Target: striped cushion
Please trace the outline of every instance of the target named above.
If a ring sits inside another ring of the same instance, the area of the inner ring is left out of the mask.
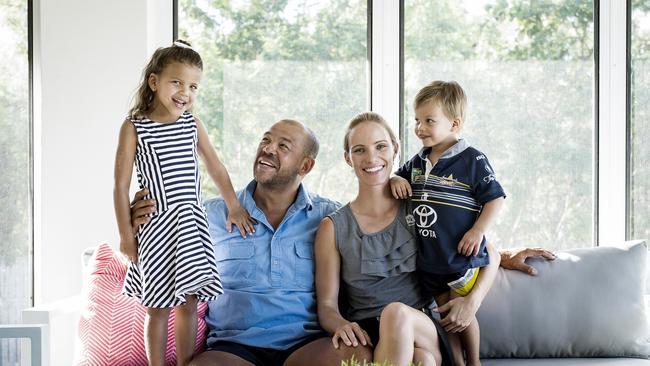
[[[120,254],[116,253],[108,244],[100,244],[96,249],[86,269],[83,292],[83,304],[79,323],[74,365],[147,365],[143,332],[146,308],[139,304],[137,300],[120,294],[126,272],[127,266]],[[196,343],[196,352],[203,350],[206,336],[206,324],[204,318],[208,303],[199,302],[197,314],[198,321]],[[174,342],[174,312],[171,310],[168,325],[168,337],[166,357],[166,365],[174,365],[176,360]]]

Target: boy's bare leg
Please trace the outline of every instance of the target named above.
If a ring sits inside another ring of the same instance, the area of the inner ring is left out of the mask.
[[[475,317],[470,324],[461,334],[461,340],[466,352],[468,366],[480,366],[481,364],[479,356],[480,340],[480,328]]]
[[[479,357],[479,349],[481,341],[481,333],[475,315],[468,327],[460,333],[461,351],[464,349],[467,360],[467,366],[481,366],[481,360]],[[451,299],[454,299],[462,296],[453,291],[449,291]]]
[[[470,325],[460,333],[460,338],[462,345],[462,349],[464,349],[467,359],[467,366],[480,366],[481,364],[479,356],[480,342],[480,330],[478,322],[475,316],[474,316],[471,321]],[[453,291],[450,291],[451,300],[452,299],[462,296]]]
[[[449,342],[449,346],[451,350],[454,365],[459,366],[465,366],[464,352],[463,351],[460,337],[458,333],[447,333],[447,337]],[[435,296],[435,300],[438,307],[439,307],[447,303],[452,297],[453,291],[452,291]],[[444,313],[440,316],[443,318],[448,314]]]

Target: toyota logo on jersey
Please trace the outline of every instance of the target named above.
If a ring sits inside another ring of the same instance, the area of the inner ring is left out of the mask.
[[[432,226],[437,220],[437,214],[433,208],[429,206],[425,205],[420,205],[414,209],[414,213],[418,218],[418,227],[423,228],[428,228]]]

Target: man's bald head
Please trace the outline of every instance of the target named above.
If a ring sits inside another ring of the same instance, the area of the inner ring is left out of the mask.
[[[315,160],[318,154],[319,150],[319,142],[314,132],[308,127],[302,123],[298,121],[290,119],[283,119],[275,123],[278,124],[287,124],[296,127],[301,127],[305,134],[304,155],[309,157]]]

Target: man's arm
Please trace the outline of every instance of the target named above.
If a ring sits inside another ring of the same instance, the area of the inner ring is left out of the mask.
[[[130,204],[131,222],[133,232],[137,232],[138,226],[144,224],[148,223],[151,219],[149,215],[155,212],[156,210],[155,200],[152,199],[146,200],[143,198],[149,193],[148,189],[144,188],[135,193],[134,197]]]
[[[548,260],[553,260],[557,257],[551,252],[542,248],[512,248],[514,249],[502,250],[500,251],[501,261],[501,266],[505,269],[521,271],[533,276],[537,274],[537,270],[533,267],[525,263],[525,260],[530,257],[542,257]]]

